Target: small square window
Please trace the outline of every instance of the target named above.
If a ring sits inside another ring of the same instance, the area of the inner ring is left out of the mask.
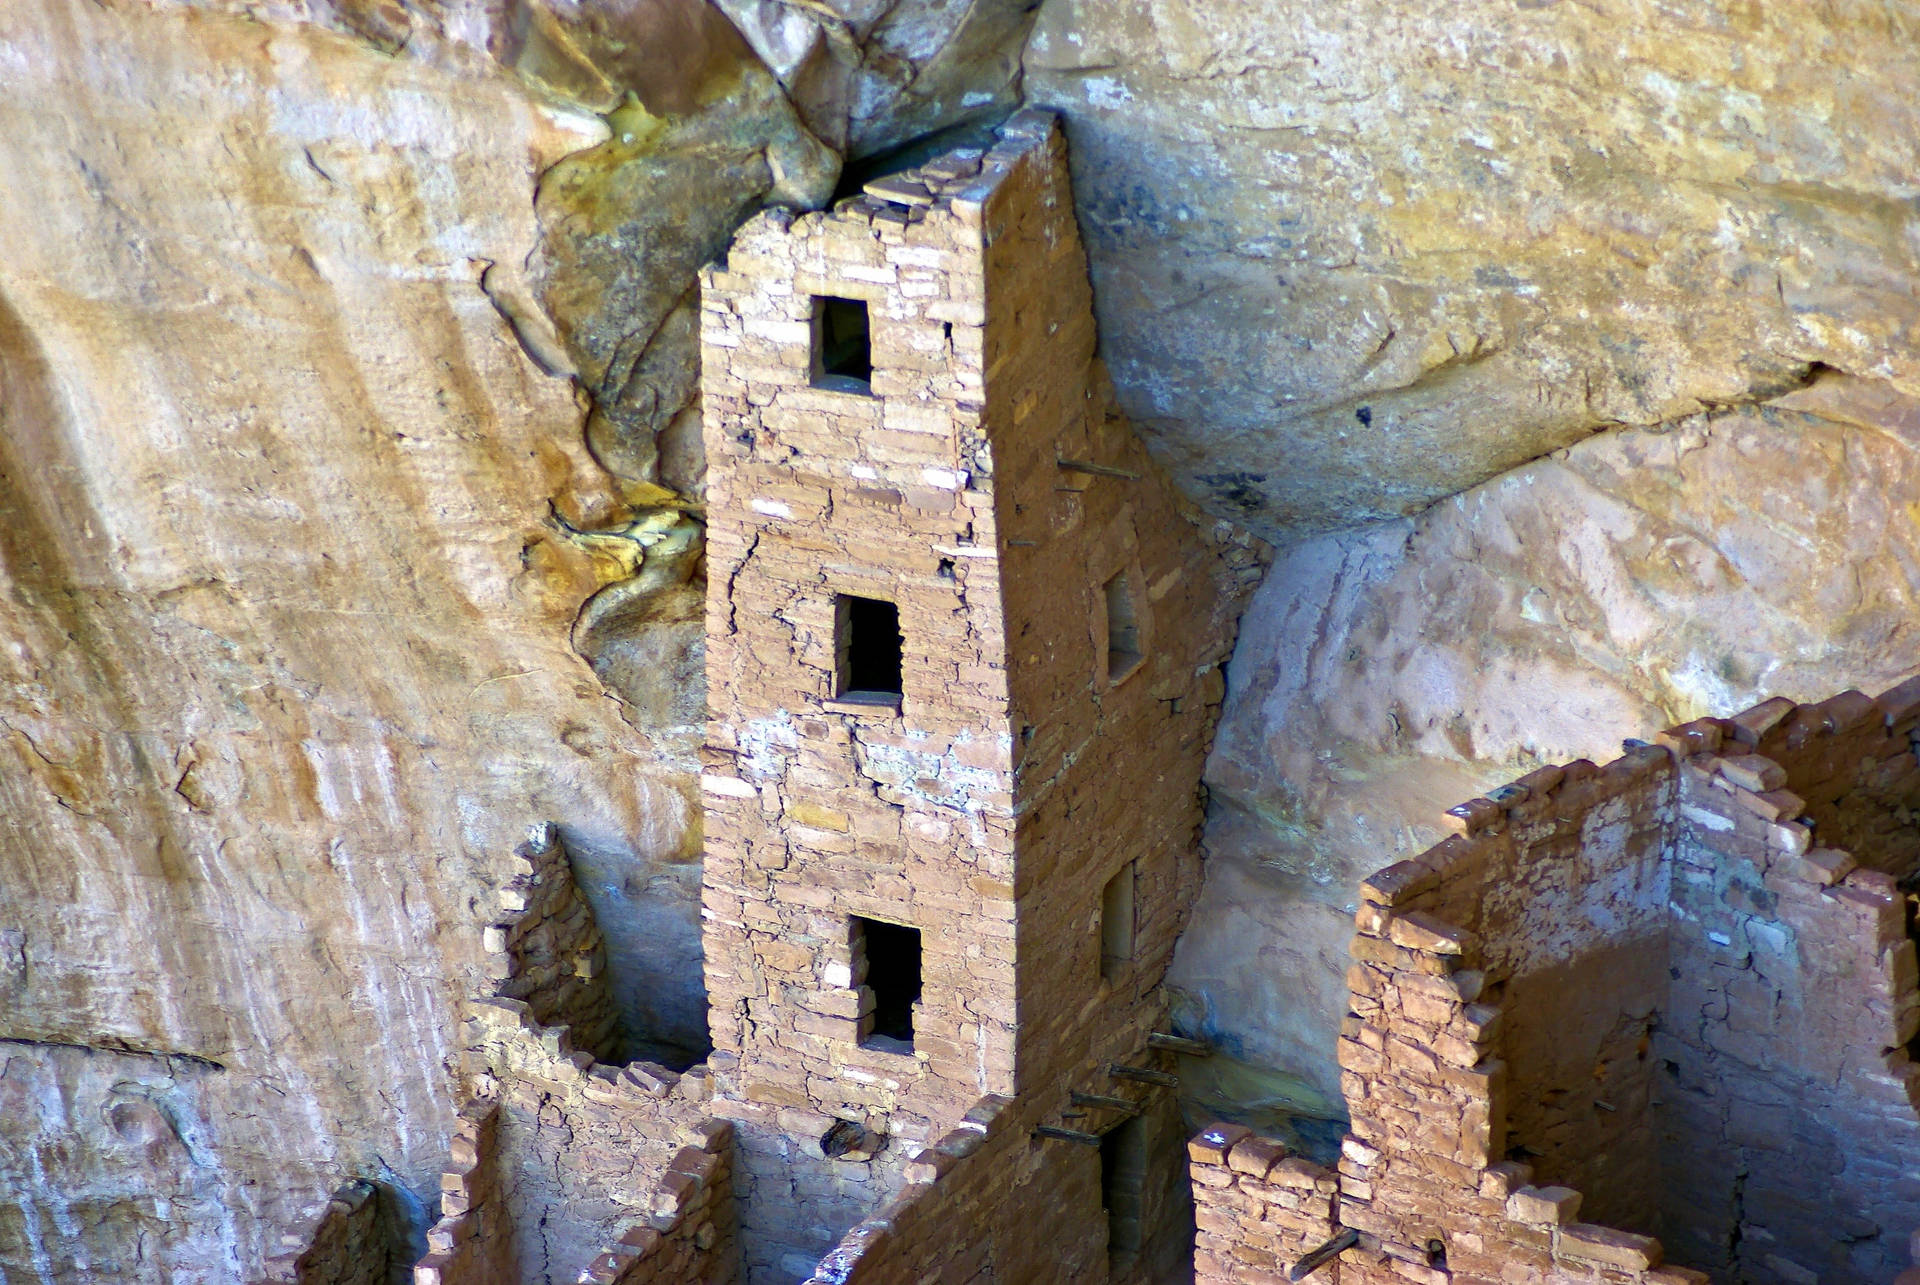
[[[902,694],[902,662],[903,644],[897,604],[883,600],[840,594],[835,601],[836,696],[839,700],[879,704],[897,704]]]
[[[1107,677],[1110,684],[1118,682],[1130,674],[1143,660],[1138,616],[1131,583],[1127,572],[1123,570],[1107,581],[1103,589],[1103,615],[1106,637]]]
[[[894,1052],[912,1052],[914,1036],[914,1008],[921,996],[921,932],[917,928],[854,916],[850,922],[855,977],[859,977],[864,966],[865,983],[874,995],[874,1011],[862,1022],[863,1046]]]
[[[1134,947],[1135,897],[1135,866],[1130,862],[1119,870],[1103,888],[1100,915],[1101,973],[1102,979],[1113,980],[1121,974],[1132,959]]]
[[[872,360],[868,305],[866,301],[816,295],[814,299],[813,322],[812,383],[816,387],[871,396]]]

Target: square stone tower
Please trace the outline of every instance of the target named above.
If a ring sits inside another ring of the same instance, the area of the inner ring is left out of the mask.
[[[1011,1191],[1049,1165],[1060,1169],[1024,1199],[1054,1203],[1048,1246],[1005,1248],[995,1278],[1093,1280],[1124,1276],[1158,1207],[1153,1144],[1141,1122],[1165,1117],[1167,1065],[1148,1040],[1166,1016],[1159,985],[1198,882],[1199,775],[1214,723],[1238,590],[1254,558],[1190,519],[1117,413],[1097,363],[1087,268],[1072,214],[1063,140],[1051,116],[1024,112],[984,151],[957,151],[816,215],[772,210],[751,221],[703,281],[704,401],[709,503],[704,908],[716,1110],[739,1128],[744,1238],[751,1279],[784,1279],[899,1188],[910,1156],[982,1104],[1021,1144],[997,1181]],[[968,1233],[994,1244],[993,1215],[975,1209]],[[1175,1188],[1180,1129],[1168,1127],[1164,1149]],[[1041,1211],[1007,1209],[1011,1226]],[[1032,1130],[1050,1123],[1079,1142]]]

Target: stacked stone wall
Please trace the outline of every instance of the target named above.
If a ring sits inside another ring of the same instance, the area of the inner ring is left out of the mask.
[[[630,1227],[615,1244],[596,1257],[579,1277],[580,1285],[734,1285],[741,1268],[736,1237],[737,1205],[732,1187],[732,1126],[724,1121],[708,1120],[686,1134],[693,1139],[679,1149],[655,1189],[649,1221]]]
[[[415,1285],[515,1285],[519,1280],[514,1249],[514,1220],[506,1205],[499,1161],[499,1111],[493,1102],[473,1101],[463,1107],[456,1118],[449,1163],[441,1179],[441,1217],[428,1232],[428,1253],[414,1268]]]
[[[1853,690],[1814,705],[1796,706],[1784,701],[1770,701],[1729,723],[1728,735],[1778,764],[1786,772],[1785,788],[1797,797],[1820,845],[1849,851],[1860,865],[1909,881],[1920,871],[1920,826],[1914,822],[1920,807],[1920,766],[1914,744],[1916,712],[1920,707],[1920,679],[1911,679],[1875,699]]]
[[[1885,867],[1904,863],[1905,833],[1874,821],[1872,808],[1904,808],[1917,773],[1909,739],[1917,716],[1907,690],[1897,689],[1876,703],[1854,693],[1799,710],[1774,702],[1721,724],[1722,742],[1694,756],[1682,767],[1679,826],[1674,846],[1672,959],[1674,975],[1654,1050],[1663,1085],[1654,1116],[1661,1143],[1660,1235],[1675,1256],[1725,1278],[1761,1282],[1888,1281],[1908,1262],[1908,1235],[1920,1226],[1920,1075],[1906,1052],[1920,1027],[1910,901]],[[1838,833],[1859,841],[1866,855],[1823,845]],[[1755,751],[1772,748],[1786,763]]]
[[[568,857],[552,824],[534,826],[527,841],[515,850],[515,875],[497,894],[503,916],[482,933],[488,976],[496,981],[496,996],[523,1001],[539,1025],[569,1031],[572,1044],[605,1060],[615,1060],[621,1051],[617,1009],[607,981],[605,943],[593,912],[574,881]]]
[[[651,1206],[656,1185],[667,1171],[684,1132],[707,1119],[711,1082],[700,1066],[682,1076],[650,1062],[608,1067],[571,1045],[566,1029],[540,1026],[522,1000],[476,1000],[467,1024],[463,1068],[475,1095],[498,1104],[497,1169],[500,1200],[515,1229],[511,1242],[517,1281],[535,1285],[572,1283],[599,1247],[610,1244]]]
[[[539,826],[517,854],[520,869],[498,895],[504,917],[485,931],[496,994],[470,1002],[458,1067],[468,1097],[453,1144],[453,1162],[443,1180],[443,1219],[429,1234],[430,1255],[416,1270],[421,1285],[572,1285],[637,1222],[659,1217],[662,1184],[680,1191],[687,1181],[672,1177],[677,1148],[723,1148],[730,1131],[708,1119],[712,1079],[704,1065],[682,1074],[652,1062],[607,1065],[575,1042],[580,1032],[604,1048],[613,1012],[597,965],[605,949],[550,826]],[[661,1231],[669,1259],[723,1270],[734,1239],[702,1228],[731,1226],[731,1162],[725,1158],[695,1168],[700,1208],[676,1207]],[[708,1241],[689,1256],[681,1243],[697,1235]],[[710,1169],[725,1163],[729,1181],[711,1181]]]
[[[1190,1175],[1196,1198],[1195,1285],[1220,1285],[1251,1280],[1283,1280],[1296,1263],[1333,1242],[1343,1229],[1339,1223],[1338,1176],[1331,1168],[1291,1154],[1284,1144],[1258,1136],[1245,1127],[1216,1122],[1196,1134],[1189,1145]],[[1337,1279],[1337,1265],[1323,1279]]]
[[[1447,814],[1459,833],[1418,859],[1386,870],[1365,885],[1350,981],[1356,997],[1351,1039],[1392,1050],[1381,1029],[1439,1037],[1450,1030],[1467,1045],[1447,1044],[1463,1074],[1489,1053],[1502,1081],[1512,1086],[1498,1113],[1502,1130],[1470,1148],[1499,1161],[1512,1149],[1553,1181],[1587,1191],[1592,1215],[1646,1231],[1656,1215],[1656,1148],[1644,1123],[1653,1083],[1646,1047],[1665,987],[1669,878],[1664,846],[1672,815],[1673,767],[1668,750],[1647,745],[1602,768],[1584,761],[1542,769]],[[1460,947],[1437,976],[1411,966],[1403,946],[1435,924]],[[1377,1086],[1349,1081],[1347,1090],[1372,1095]]]
[[[1601,769],[1584,763],[1546,769],[1450,811],[1458,834],[1417,859],[1384,869],[1363,884],[1340,1057],[1353,1127],[1339,1160],[1337,1222],[1305,1221],[1224,1172],[1242,1146],[1254,1147],[1244,1168],[1278,1164],[1276,1146],[1220,1128],[1194,1142],[1202,1281],[1289,1267],[1317,1232],[1352,1228],[1360,1240],[1320,1271],[1343,1281],[1731,1281],[1815,1285],[1895,1280],[1920,1220],[1920,1073],[1907,1054],[1920,1025],[1911,898],[1900,884],[1919,697],[1910,683],[1874,701],[1854,694],[1805,708],[1774,701],[1728,720],[1697,720]],[[1838,834],[1874,846],[1866,859],[1821,843]],[[1662,1264],[1668,1247],[1689,1267]]]
[[[326,1204],[312,1214],[303,1229],[290,1233],[288,1238],[297,1246],[267,1259],[256,1285],[393,1285],[397,1273],[406,1269],[399,1250],[402,1234],[388,1196],[373,1182],[358,1179],[340,1188]]]
[[[766,214],[744,229],[703,290],[709,503],[706,951],[718,1110],[737,1122],[748,1279],[787,1279],[907,1184],[907,1167],[986,1093],[1019,1098],[1020,1156],[968,1216],[999,1271],[1037,1253],[1030,1278],[1101,1279],[1108,1270],[1099,1152],[1075,1142],[1034,1142],[1035,1126],[1117,1127],[1145,1094],[1112,1066],[1165,1070],[1146,1038],[1166,1017],[1159,984],[1197,884],[1198,779],[1217,712],[1237,593],[1257,575],[1258,551],[1194,524],[1121,422],[1094,359],[1090,298],[1057,125],[1036,113],[1014,118],[985,153],[957,153],[881,183],[825,215]],[[899,700],[845,699],[837,687],[836,596],[895,602],[904,644]],[[910,1052],[871,1038],[876,987],[850,916],[920,928],[922,986]],[[819,379],[810,349],[817,297],[864,300],[871,320],[871,388]],[[1102,958],[1102,888],[1124,868],[1134,876],[1126,959]],[[1061,1232],[1035,1242],[1007,1192],[1038,1174]],[[1140,1179],[1128,1207],[1159,1213],[1178,1197],[1177,1132],[1168,1131],[1159,1184]],[[842,1120],[883,1137],[877,1153],[829,1161],[807,1145]],[[1107,583],[1120,576],[1132,664],[1117,667],[1107,645]],[[1076,1108],[1072,1094],[1127,1101],[1103,1114]]]

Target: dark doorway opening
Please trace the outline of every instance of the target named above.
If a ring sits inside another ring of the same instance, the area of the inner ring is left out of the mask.
[[[1140,1252],[1143,1239],[1144,1198],[1148,1174],[1148,1127],[1144,1116],[1135,1116],[1103,1134],[1100,1147],[1102,1187],[1102,1202],[1108,1216],[1109,1231],[1108,1250],[1110,1266]]]
[[[841,594],[836,599],[836,641],[837,695],[842,699],[897,703],[902,691],[902,641],[897,604],[887,601]]]
[[[864,956],[867,986],[873,991],[875,1001],[870,1035],[862,1042],[870,1046],[901,1052],[913,1050],[913,1009],[921,994],[921,932],[916,928],[856,916],[853,920],[856,962]]]
[[[813,382],[815,386],[840,391],[870,394],[872,369],[869,313],[867,301],[821,296],[815,298],[813,337]]]

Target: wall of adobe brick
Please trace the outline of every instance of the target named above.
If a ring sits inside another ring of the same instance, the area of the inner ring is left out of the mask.
[[[955,154],[887,183],[922,186],[907,205],[862,198],[824,215],[767,214],[746,227],[703,289],[710,532],[706,915],[716,1103],[738,1125],[748,1277],[773,1279],[823,1252],[904,1183],[906,1162],[986,1093],[1022,1095],[1023,1157],[999,1179],[1013,1185],[1030,1168],[1067,1199],[1050,1270],[1105,1271],[1098,1154],[1034,1146],[1030,1127],[1066,1118],[1070,1090],[1115,1095],[1112,1062],[1146,1063],[1146,1036],[1166,1015],[1158,985],[1197,884],[1198,776],[1216,716],[1236,597],[1258,573],[1258,551],[1193,523],[1112,409],[1094,354],[1085,263],[1072,218],[1062,141],[1048,116],[1013,120],[985,156]],[[911,1056],[865,1044],[874,998],[848,930],[849,914],[922,928],[923,982]],[[896,601],[905,643],[900,707],[853,706],[835,699],[834,594]],[[813,296],[865,299],[872,318],[873,397],[811,386]],[[1132,959],[1103,971],[1097,927],[1105,881],[1128,864],[1137,874]],[[1104,583],[1118,573],[1132,592],[1144,660],[1119,682],[1108,683]],[[825,1162],[806,1145],[837,1119],[856,1120],[892,1139],[870,1163]],[[1177,1134],[1169,1131],[1159,1171],[1177,1189]],[[994,1191],[994,1218],[1014,1216],[1005,1191]]]
[[[641,1255],[615,1251],[618,1240],[637,1221],[658,1217],[670,1258],[724,1264],[734,1239],[703,1228],[731,1226],[731,1181],[712,1180],[711,1166],[696,1166],[697,1185],[670,1178],[678,1147],[721,1153],[730,1131],[708,1119],[712,1078],[703,1065],[681,1074],[651,1062],[606,1065],[574,1041],[579,1030],[603,1047],[612,1042],[612,1008],[596,964],[604,947],[550,826],[539,826],[516,854],[521,868],[498,894],[503,917],[486,930],[486,947],[497,994],[470,1002],[458,1067],[467,1098],[443,1187],[443,1219],[429,1234],[430,1255],[416,1270],[423,1285],[572,1285],[604,1249],[626,1266]],[[698,1195],[698,1210],[680,1205],[660,1215],[661,1183]],[[696,1234],[709,1242],[687,1252]]]
[[[1195,1285],[1227,1285],[1231,1282],[1284,1280],[1295,1263],[1329,1243],[1340,1233],[1337,1173],[1327,1167],[1290,1154],[1284,1144],[1257,1136],[1243,1126],[1215,1123],[1196,1134],[1189,1145],[1190,1177],[1196,1195]],[[1321,1272],[1324,1281],[1338,1280],[1337,1263]]]
[[[1173,1165],[1173,1180],[1145,1193],[1144,1224],[1176,1230],[1128,1255],[1111,1252],[1100,1207],[1103,1198],[1100,1153],[1082,1144],[1036,1136],[1033,1128],[1058,1110],[1046,1098],[1017,1101],[995,1096],[982,1099],[948,1134],[920,1151],[905,1173],[906,1183],[888,1203],[855,1225],[819,1263],[806,1285],[894,1285],[903,1282],[1099,1281],[1157,1285],[1180,1274],[1189,1253],[1185,1173]],[[1152,1130],[1149,1176],[1158,1183],[1166,1171],[1165,1152],[1183,1152],[1184,1125],[1171,1095],[1150,1095],[1144,1111]]]
[[[1477,1161],[1484,1146],[1496,1161],[1515,1149],[1539,1172],[1585,1193],[1593,1218],[1648,1231],[1656,1213],[1657,1147],[1644,1122],[1653,1087],[1647,1043],[1666,985],[1669,875],[1664,851],[1672,812],[1673,768],[1666,750],[1646,746],[1602,768],[1584,761],[1539,769],[1488,798],[1459,806],[1448,815],[1459,833],[1413,862],[1387,869],[1367,886],[1397,891],[1392,915],[1363,904],[1352,974],[1359,1041],[1383,1043],[1380,1027],[1422,1034],[1417,1043],[1436,1050],[1442,1069],[1408,1068],[1426,1079],[1471,1069],[1490,1056],[1507,1091],[1494,1106],[1501,1130],[1466,1149]],[[1394,915],[1407,942],[1420,937],[1415,923],[1445,923],[1462,941],[1441,977],[1411,969],[1402,942],[1391,935]],[[1412,1057],[1397,1044],[1384,1043],[1384,1056]],[[1398,986],[1385,985],[1386,967],[1403,976]],[[1376,1088],[1349,1083],[1369,1096]]]
[[[1821,845],[1849,851],[1860,865],[1908,880],[1920,866],[1920,829],[1913,820],[1920,803],[1920,762],[1916,762],[1913,738],[1916,707],[1920,707],[1920,679],[1910,679],[1875,700],[1853,690],[1813,705],[1799,706],[1772,700],[1743,715],[1745,723],[1735,725],[1754,751],[1778,763],[1786,772],[1785,788],[1799,798]]]
[[[414,1285],[515,1285],[518,1280],[514,1221],[505,1203],[499,1165],[498,1105],[489,1101],[470,1101],[457,1114],[448,1167],[441,1177],[441,1219],[428,1231],[428,1254],[414,1266]]]
[[[299,1246],[267,1259],[256,1285],[391,1285],[406,1278],[401,1227],[387,1195],[373,1182],[356,1180],[343,1186],[304,1226],[287,1237]]]

